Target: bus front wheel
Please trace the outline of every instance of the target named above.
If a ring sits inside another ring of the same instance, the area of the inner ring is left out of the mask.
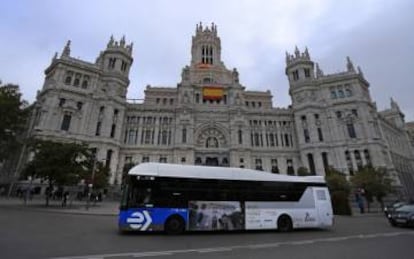
[[[291,218],[287,215],[283,215],[281,216],[280,216],[277,222],[277,227],[280,232],[291,232],[293,227]]]
[[[184,232],[185,228],[184,220],[183,220],[181,216],[179,216],[175,215],[177,216],[172,216],[169,218],[168,219],[165,224],[165,230],[167,234],[180,234]]]

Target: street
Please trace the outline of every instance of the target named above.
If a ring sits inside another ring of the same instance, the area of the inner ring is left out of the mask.
[[[144,233],[121,235],[117,233],[117,218],[113,216],[103,216],[67,214],[35,210],[0,207],[0,244],[1,258],[13,259],[18,258],[125,258],[244,258],[396,258],[413,258],[414,250],[414,229],[396,228],[391,227],[383,216],[377,214],[373,215],[335,218],[335,226],[330,230],[302,230],[289,233],[280,233],[272,231],[264,231],[229,233],[189,233],[179,236],[169,236],[162,233]]]

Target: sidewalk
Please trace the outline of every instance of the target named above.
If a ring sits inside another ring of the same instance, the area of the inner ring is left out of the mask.
[[[86,201],[68,201],[66,207],[62,207],[61,200],[50,200],[48,208],[45,206],[46,202],[43,197],[36,197],[31,200],[28,200],[26,204],[23,199],[14,197],[7,198],[3,197],[0,197],[0,207],[5,208],[11,208],[24,210],[28,209],[46,212],[60,213],[77,214],[89,215],[110,216],[114,216],[118,215],[119,211],[119,201],[107,201],[99,202],[95,204],[93,202],[89,203],[89,208],[87,209],[86,205]]]

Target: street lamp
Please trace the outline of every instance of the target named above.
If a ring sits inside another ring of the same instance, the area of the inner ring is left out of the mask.
[[[88,192],[87,199],[86,210],[88,210],[90,205],[90,201],[93,189],[93,186],[96,172],[97,160],[95,155],[93,162],[93,165],[91,177],[91,181],[88,185]],[[103,162],[107,160],[105,159],[100,160]]]

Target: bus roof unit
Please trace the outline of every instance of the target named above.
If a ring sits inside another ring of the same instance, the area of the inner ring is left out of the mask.
[[[131,169],[128,174],[130,175],[145,176],[166,177],[189,178],[214,179],[231,180],[259,181],[304,182],[324,183],[325,181],[323,176],[293,176],[283,175],[249,169],[226,167],[217,167],[203,166],[157,163],[149,162],[151,163],[143,163],[136,166]]]

